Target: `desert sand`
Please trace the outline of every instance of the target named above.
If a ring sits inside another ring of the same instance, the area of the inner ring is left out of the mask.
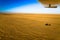
[[[0,14],[0,40],[60,40],[60,14]]]

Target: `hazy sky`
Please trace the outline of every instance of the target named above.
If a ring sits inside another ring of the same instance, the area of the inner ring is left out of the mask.
[[[39,0],[0,0],[0,12],[12,12],[25,13],[60,13],[60,7],[58,5],[58,8],[44,8],[44,6],[42,4],[37,1]]]

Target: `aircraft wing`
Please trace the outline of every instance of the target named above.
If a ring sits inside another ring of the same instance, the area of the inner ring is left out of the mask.
[[[49,8],[57,8],[57,5],[60,4],[60,0],[40,0],[38,1],[44,5],[44,7]]]

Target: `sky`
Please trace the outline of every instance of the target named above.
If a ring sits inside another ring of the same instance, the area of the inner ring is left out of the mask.
[[[41,2],[38,2],[38,0],[0,0],[0,12],[6,12],[19,13],[52,13],[57,14],[55,13],[59,14],[60,12],[60,6],[58,4],[58,8],[45,8]]]

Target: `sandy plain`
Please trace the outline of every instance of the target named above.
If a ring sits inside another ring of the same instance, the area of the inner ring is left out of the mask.
[[[0,40],[60,40],[60,14],[0,14]],[[46,24],[47,24],[47,25],[46,26]],[[49,24],[51,25],[48,25]]]

